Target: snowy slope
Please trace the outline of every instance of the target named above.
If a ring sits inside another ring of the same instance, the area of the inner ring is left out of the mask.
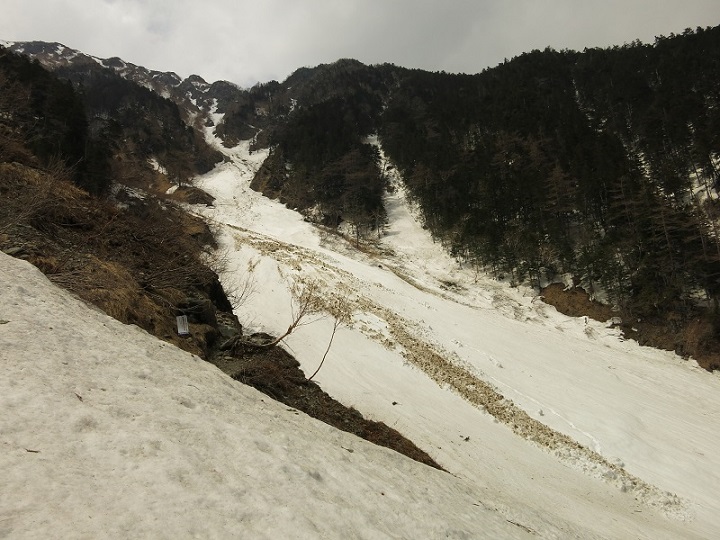
[[[243,324],[279,335],[288,326],[290,313],[292,282],[315,282],[328,300],[339,298],[353,313],[353,322],[340,329],[328,359],[316,379],[332,396],[401,431],[455,475],[472,483],[512,520],[512,508],[531,507],[522,511],[525,524],[542,535],[566,536],[581,529],[583,536],[658,538],[713,538],[720,530],[720,506],[715,493],[720,481],[720,379],[669,353],[648,349],[623,340],[601,323],[565,317],[526,291],[519,291],[459,268],[419,225],[400,187],[387,200],[390,228],[375,253],[360,253],[347,243],[304,222],[298,214],[249,190],[248,184],[266,154],[249,152],[247,142],[226,153],[233,159],[197,181],[217,198],[216,207],[201,212],[220,226],[231,263],[223,279],[229,285],[247,280],[250,267],[257,291],[237,312]],[[286,344],[309,374],[316,369],[333,328],[330,315],[290,336]]]
[[[122,325],[54,287],[33,266],[0,253],[0,411],[0,538],[523,538],[531,536],[521,523],[511,523],[469,482],[430,468],[336,430],[269,399],[254,390],[228,378],[211,365],[154,338],[135,327]]]
[[[400,186],[387,200],[391,226],[377,249],[367,254],[303,221],[298,214],[250,190],[247,184],[267,153],[250,153],[247,142],[226,152],[231,160],[197,181],[217,198],[215,209],[197,209],[217,223],[229,256],[225,284],[252,280],[256,292],[237,310],[243,324],[277,334],[287,328],[291,310],[290,286],[295,282],[316,283],[329,307],[337,299],[352,312],[352,321],[340,328],[326,362],[316,379],[333,396],[408,436],[449,471],[439,472],[326,426],[227,378],[212,366],[94,310],[54,287],[30,265],[0,254],[0,506],[0,538],[205,537],[294,538],[716,538],[720,529],[719,505],[720,379],[672,355],[624,342],[601,324],[562,316],[535,297],[477,277],[447,257],[418,224]],[[333,327],[329,315],[290,335],[287,345],[308,373],[316,369]]]

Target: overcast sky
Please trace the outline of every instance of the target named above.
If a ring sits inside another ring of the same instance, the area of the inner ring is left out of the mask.
[[[532,49],[565,48],[580,50],[586,47],[618,45],[638,39],[652,43],[655,36],[681,33],[684,29],[720,25],[720,0],[2,0],[0,19],[0,39],[15,41],[55,41],[102,58],[115,56],[152,69],[175,72],[184,77],[196,73],[211,82],[222,78],[248,87],[257,81],[282,80],[297,68],[331,62],[341,58],[355,58],[367,64],[389,62],[402,66],[438,71],[475,73]]]

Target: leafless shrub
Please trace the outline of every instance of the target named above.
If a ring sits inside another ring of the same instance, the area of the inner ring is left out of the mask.
[[[257,281],[255,277],[255,271],[260,259],[253,258],[249,260],[245,269],[241,270],[237,268],[231,267],[229,250],[225,248],[223,249],[213,249],[205,252],[204,259],[207,265],[215,272],[219,275],[224,277],[223,282],[223,287],[226,295],[232,306],[233,310],[237,311],[243,307],[257,292]]]
[[[332,346],[332,344],[338,328],[339,328],[342,323],[341,319],[334,319],[333,327],[330,339],[327,346],[322,358],[318,366],[314,372],[308,377],[308,381],[311,381],[318,373],[322,367]]]
[[[226,291],[234,310],[238,310],[247,303],[250,299],[257,291],[257,282],[255,276],[255,269],[259,261],[256,259],[251,259],[248,263],[245,271],[239,275],[233,285],[231,285],[230,290]]]
[[[353,314],[350,305],[340,296],[325,293],[319,281],[296,281],[290,286],[291,298],[291,323],[283,334],[266,343],[259,343],[245,339],[239,336],[235,338],[232,347],[243,346],[258,348],[270,348],[277,345],[299,328],[314,323],[328,315],[333,317],[333,329],[327,346],[318,367],[307,380],[312,380],[317,374],[323,365],[331,349],[336,334],[339,327],[344,324],[348,324]]]
[[[322,318],[321,314],[323,305],[320,294],[319,282],[313,281],[308,283],[296,282],[291,286],[291,322],[287,330],[281,335],[271,342],[266,345],[268,347],[275,346],[290,335],[298,328],[312,323]]]

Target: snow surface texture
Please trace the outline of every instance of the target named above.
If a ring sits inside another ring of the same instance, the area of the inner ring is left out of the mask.
[[[527,289],[514,289],[461,267],[423,230],[396,174],[392,177],[395,189],[386,199],[390,226],[374,251],[361,252],[345,241],[304,221],[297,213],[248,189],[250,180],[268,153],[264,151],[250,153],[247,141],[231,150],[221,148],[231,160],[198,180],[198,185],[217,198],[215,209],[198,210],[220,227],[230,263],[222,279],[233,290],[253,279],[256,291],[236,312],[247,327],[279,335],[289,324],[292,283],[315,283],[330,305],[339,298],[353,314],[352,323],[340,328],[326,362],[315,379],[335,398],[401,431],[456,476],[467,479],[510,508],[530,503],[537,519],[527,525],[535,531],[579,527],[598,535],[614,537],[713,537],[720,531],[720,505],[715,494],[720,481],[720,378],[675,355],[621,340],[616,330],[591,320],[562,316]],[[308,374],[316,369],[332,331],[332,316],[291,334],[286,343]]]
[[[391,226],[375,252],[361,253],[342,239],[309,225],[296,213],[251,191],[248,184],[267,152],[250,153],[248,142],[224,152],[230,159],[197,182],[217,198],[215,209],[199,210],[219,225],[229,262],[223,281],[256,290],[236,311],[248,328],[279,334],[289,325],[292,283],[316,283],[330,307],[339,299],[352,313],[352,321],[341,327],[317,380],[332,396],[398,429],[435,458],[449,473],[436,471],[320,423],[231,380],[209,364],[91,309],[51,284],[29,264],[0,254],[0,488],[0,538],[205,537],[297,538],[714,538],[720,530],[720,510],[715,491],[720,482],[720,379],[675,356],[621,341],[600,323],[564,317],[534,297],[463,270],[436,245],[418,223],[399,186],[387,200]],[[286,343],[308,374],[316,369],[332,332],[333,318],[329,316],[297,330]]]
[[[154,338],[134,326],[126,326],[89,307],[54,286],[31,265],[0,253],[0,356],[3,368],[0,374],[0,538],[475,538],[485,535],[496,538],[530,538],[522,524],[512,522],[479,495],[473,485],[336,430],[284,406],[231,379],[211,365]]]

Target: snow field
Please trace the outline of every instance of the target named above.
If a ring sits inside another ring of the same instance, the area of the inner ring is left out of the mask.
[[[424,232],[400,188],[388,196],[389,228],[376,255],[368,255],[304,222],[298,214],[249,190],[249,183],[262,158],[261,152],[250,156],[243,145],[233,150],[234,165],[226,164],[198,180],[201,187],[218,197],[216,208],[202,212],[208,219],[227,227],[222,238],[240,269],[255,260],[258,290],[263,291],[237,310],[241,321],[252,328],[278,334],[286,328],[290,318],[290,286],[296,281],[320,283],[328,296],[340,295],[353,308],[353,324],[340,329],[327,360],[316,379],[334,397],[400,430],[456,475],[468,478],[515,506],[531,501],[536,516],[549,516],[552,523],[587,529],[589,522],[599,536],[624,537],[632,530],[637,537],[706,537],[718,528],[717,478],[718,407],[719,379],[670,354],[619,341],[617,333],[600,323],[565,317],[533,296],[462,269]],[[309,374],[315,370],[332,332],[331,317],[298,330],[285,343]],[[569,440],[549,453],[514,435],[513,415],[526,415]],[[507,398],[499,404],[512,411],[504,426],[469,396],[484,384]],[[434,353],[476,379],[457,386],[442,379],[443,369],[425,372],[416,368]],[[547,533],[550,529],[540,521],[530,524]],[[579,451],[573,439],[588,448]]]
[[[292,283],[315,283],[329,307],[340,299],[352,313],[351,321],[341,327],[317,381],[333,396],[408,436],[450,472],[436,471],[321,424],[230,379],[209,364],[109,318],[59,290],[26,263],[0,255],[0,410],[0,471],[0,537],[139,537],[448,538],[712,538],[720,529],[717,499],[720,379],[675,356],[621,341],[601,324],[564,317],[525,291],[514,290],[460,267],[421,228],[400,187],[388,196],[389,230],[374,254],[357,252],[350,244],[310,226],[296,213],[249,190],[249,181],[268,153],[250,152],[248,142],[224,151],[229,160],[197,181],[217,198],[216,208],[197,210],[217,225],[229,261],[222,281],[242,285],[251,275],[253,291],[237,311],[248,329],[280,334],[290,322]],[[286,343],[308,374],[316,369],[332,333],[333,318],[327,315],[293,333]],[[565,442],[553,448],[535,437],[545,429]]]
[[[291,538],[370,538],[467,537],[526,538],[531,534],[480,499],[475,486],[334,429],[286,407],[229,378],[214,367],[131,326],[125,326],[59,290],[29,264],[0,254],[0,356],[4,367],[0,375],[0,469],[4,472],[0,492],[0,536],[11,538],[108,538],[131,537],[166,538],[214,537]]]

